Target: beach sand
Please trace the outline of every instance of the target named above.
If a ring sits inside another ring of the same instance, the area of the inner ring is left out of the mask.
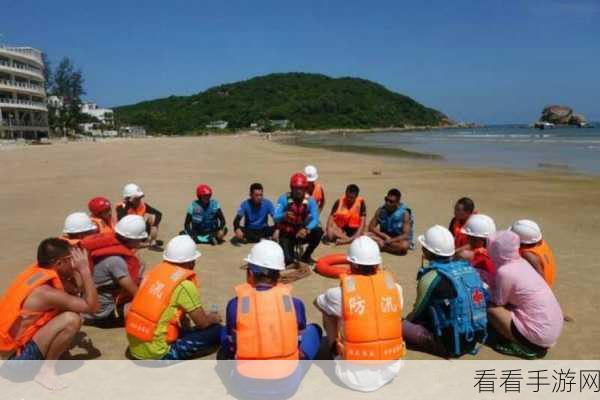
[[[249,184],[255,181],[264,183],[266,196],[274,200],[287,189],[289,176],[309,163],[316,165],[327,196],[326,210],[321,219],[324,224],[330,208],[349,182],[358,184],[366,201],[370,217],[390,187],[399,187],[416,216],[416,232],[420,233],[433,224],[447,225],[456,198],[467,195],[474,199],[479,210],[494,217],[499,228],[507,227],[517,218],[530,218],[539,222],[557,257],[558,269],[555,290],[565,313],[575,320],[566,324],[560,342],[549,352],[549,357],[559,359],[600,359],[600,319],[594,302],[598,297],[600,261],[596,240],[600,226],[600,178],[580,176],[461,168],[443,162],[335,152],[284,145],[253,136],[212,136],[192,138],[157,138],[88,142],[21,147],[0,151],[1,176],[0,219],[0,290],[4,290],[15,276],[35,258],[37,244],[42,238],[59,235],[66,214],[76,211],[86,211],[88,198],[102,194],[116,202],[125,183],[136,182],[144,189],[147,202],[161,210],[164,216],[160,236],[166,241],[181,231],[187,205],[194,199],[196,184],[203,182],[211,185],[230,225],[239,204],[246,197]],[[244,280],[245,274],[239,268],[250,246],[234,247],[227,243],[219,247],[204,246],[196,269],[200,276],[203,302],[207,308],[215,302],[222,310],[234,293],[233,287]],[[421,260],[419,248],[403,257],[384,255],[385,265],[394,271],[404,289],[405,314],[409,312],[415,299],[415,276]],[[107,359],[123,359],[127,343],[123,328],[106,330],[84,327],[84,331],[99,352],[91,356]],[[311,303],[315,297],[336,282],[314,274],[295,283],[293,292],[306,303],[309,321],[321,323],[320,314]],[[158,264],[161,253],[144,250],[139,254],[148,266]],[[478,357],[491,359],[504,357],[484,347]],[[346,249],[321,246],[316,251],[317,256]],[[425,354],[409,351],[408,359],[432,358]],[[78,348],[72,352],[85,358],[85,351]]]

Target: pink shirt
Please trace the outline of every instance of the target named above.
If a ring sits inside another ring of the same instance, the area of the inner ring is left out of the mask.
[[[492,292],[492,301],[498,305],[505,306],[513,312],[512,321],[520,333],[532,343],[545,348],[553,346],[560,335],[563,325],[563,315],[559,304],[552,291],[544,280],[531,266],[528,262],[518,255],[518,237],[514,251],[511,243],[504,242],[493,250],[497,250],[491,254],[498,268]],[[513,238],[503,233],[497,239],[512,242]]]

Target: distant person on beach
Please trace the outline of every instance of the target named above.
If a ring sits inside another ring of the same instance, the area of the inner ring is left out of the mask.
[[[353,240],[363,235],[366,225],[366,205],[364,199],[359,196],[359,188],[356,184],[351,184],[346,187],[345,195],[338,199],[334,204],[327,222],[326,231],[324,238],[328,242],[338,245],[350,244]]]
[[[539,226],[536,222],[529,220],[518,220],[511,226],[511,230],[519,236],[520,240],[520,254],[544,279],[548,285],[552,288],[555,281],[556,267],[556,263],[554,255],[551,249],[547,243],[543,238],[541,230]]]
[[[56,374],[55,364],[70,347],[81,326],[81,313],[95,313],[98,307],[97,292],[91,275],[86,252],[79,248],[70,246],[66,241],[58,238],[44,239],[39,245],[37,252],[37,261],[20,274],[9,287],[0,301],[0,352],[15,352],[10,356],[10,360],[53,360],[43,363],[35,379],[41,385],[51,390],[57,390],[67,387]],[[64,288],[68,283],[75,280],[81,281],[83,290],[80,294],[68,294]]]
[[[227,233],[226,221],[218,200],[212,198],[213,194],[212,188],[205,184],[199,184],[196,189],[197,199],[192,202],[188,207],[182,234],[188,234],[197,243],[217,245],[222,244]]]
[[[469,262],[479,273],[483,281],[490,286],[493,284],[493,280],[495,276],[496,270],[493,262],[489,256],[487,249],[488,241],[489,236],[496,232],[496,227],[492,218],[486,215],[480,214],[476,214],[471,216],[460,232],[466,235],[468,239],[468,246],[457,252],[456,256]]]
[[[518,235],[511,231],[501,231],[491,237],[488,249],[489,254],[497,268],[497,273],[491,298],[493,305],[488,310],[489,321],[498,336],[495,346],[496,350],[504,354],[530,359],[545,357],[548,349],[554,345],[560,336],[563,325],[563,316],[561,308],[554,294],[541,275],[532,268],[519,254],[520,240]]]
[[[411,210],[405,204],[401,202],[401,192],[396,188],[389,190],[385,198],[385,204],[378,209],[369,224],[369,228],[368,236],[377,242],[381,250],[391,254],[400,255],[405,255],[411,247],[413,223]]]
[[[92,221],[97,227],[99,233],[107,233],[114,232],[115,221],[113,217],[112,210],[112,206],[109,200],[103,197],[96,197],[91,199],[88,203],[88,208],[90,213],[90,217]]]
[[[310,364],[297,362],[301,360],[314,360],[319,349],[322,335],[322,329],[317,324],[307,324],[305,306],[301,300],[292,296],[290,285],[280,284],[280,273],[286,269],[282,248],[274,241],[264,240],[253,246],[247,258],[246,282],[235,287],[236,296],[228,301],[226,316],[226,336],[224,336],[218,358],[223,359],[238,360],[231,374],[234,386],[259,398],[270,398],[269,394],[279,398],[288,398],[296,391],[306,370]]]
[[[84,237],[97,233],[97,227],[86,213],[82,212],[76,212],[68,215],[64,222],[63,233],[60,238],[67,241],[71,245],[76,246]]]
[[[457,251],[468,245],[468,238],[462,231],[462,229],[471,215],[476,213],[474,201],[466,196],[457,201],[454,207],[454,216],[449,224],[449,229],[455,239],[455,247]]]
[[[306,176],[301,173],[295,173],[290,180],[290,192],[281,195],[278,200],[274,217],[279,233],[279,242],[282,247],[284,252],[286,265],[290,265],[297,261],[301,261],[309,264],[313,263],[312,256],[314,251],[318,246],[323,235],[323,231],[319,225],[319,213],[317,204],[314,198],[307,193],[308,183]],[[307,244],[306,250],[301,254],[296,254],[296,248],[302,244]]]
[[[233,222],[236,242],[256,243],[263,239],[272,239],[276,230],[275,226],[269,226],[269,216],[273,220],[274,212],[274,207],[272,203],[269,199],[264,198],[263,187],[261,183],[254,183],[250,186],[249,193],[249,198],[242,202],[236,215]],[[243,219],[245,226],[240,226]]]
[[[94,325],[105,327],[122,326],[123,318],[129,303],[136,293],[143,274],[143,264],[137,255],[136,251],[148,237],[146,230],[146,223],[140,215],[128,215],[121,219],[115,226],[115,233],[107,233],[94,235],[84,238],[79,245],[88,251],[92,265],[93,279],[98,292],[99,300],[99,309],[94,313],[85,315],[85,324]]]
[[[455,249],[453,236],[446,228],[437,225],[430,228],[418,238],[422,248],[422,259],[428,262],[419,269],[417,276],[417,296],[414,307],[403,322],[403,335],[408,347],[417,350],[444,357],[459,357],[468,353],[474,354],[487,336],[486,301],[489,295],[478,273],[464,260],[453,260]]]
[[[323,186],[318,182],[317,182],[319,175],[316,167],[312,165],[307,165],[304,170],[304,174],[307,178],[308,182],[308,194],[314,198],[318,206],[319,214],[323,209],[325,205],[325,194]]]
[[[317,297],[314,303],[323,316],[323,323],[330,348],[336,361],[335,366],[335,373],[341,382],[352,389],[365,392],[375,391],[395,378],[401,367],[400,359],[404,356],[405,349],[402,334],[402,319],[403,299],[401,286],[396,283],[392,274],[380,267],[382,261],[379,248],[376,242],[367,236],[361,236],[353,241],[347,253],[347,259],[351,266],[352,274],[342,276],[338,286],[329,289]]]
[[[159,227],[162,217],[162,213],[143,201],[145,194],[138,185],[131,183],[124,186],[122,194],[123,201],[116,206],[116,211],[117,221],[119,221],[127,215],[138,215],[144,218],[147,226],[147,231],[149,235],[148,245],[150,249],[157,251],[162,251],[161,247],[163,243],[161,240],[157,240]],[[144,248],[147,245],[143,244]]]
[[[198,357],[215,350],[219,344],[222,330],[220,315],[216,312],[206,312],[200,300],[197,277],[193,270],[200,254],[196,248],[196,244],[188,235],[180,235],[172,239],[167,245],[163,257],[163,261],[152,269],[146,276],[131,304],[127,315],[125,327],[129,344],[129,353],[133,358],[143,360],[185,360]],[[193,328],[189,322],[193,322]]]

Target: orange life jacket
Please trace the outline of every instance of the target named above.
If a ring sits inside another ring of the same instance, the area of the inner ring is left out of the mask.
[[[114,233],[114,221],[111,219],[110,223],[108,223],[103,219],[98,217],[92,216],[90,216],[92,222],[96,225],[98,229],[98,233]]]
[[[90,265],[92,273],[95,265],[96,264],[103,259],[110,256],[119,256],[123,258],[127,264],[129,274],[134,282],[139,282],[141,265],[134,251],[124,246],[116,237],[114,233],[104,233],[102,234],[97,234],[86,237],[80,241],[80,246],[88,251],[90,258]]]
[[[59,238],[67,242],[72,246],[77,246],[82,239],[74,239],[68,237],[68,235],[64,234],[60,236],[59,237]]]
[[[360,213],[363,202],[363,197],[357,197],[354,202],[349,209],[347,205],[346,196],[342,196],[338,201],[338,207],[334,214],[334,220],[337,225],[342,228],[349,228],[356,229],[360,228],[361,224],[361,215]]]
[[[157,327],[162,315],[169,306],[173,292],[180,283],[186,280],[192,281],[197,285],[195,272],[166,262],[162,262],[148,273],[134,298],[126,318],[125,326],[127,334],[137,338],[142,341],[147,342],[154,340]],[[166,334],[168,343],[174,342],[179,336],[180,319],[183,314],[183,310],[178,310],[175,316],[169,323]]]
[[[0,301],[0,351],[6,352],[15,350],[19,353],[24,345],[28,343],[39,330],[53,318],[57,315],[58,310],[50,310],[42,312],[33,312],[23,310],[23,304],[33,290],[43,285],[48,284],[57,289],[64,290],[62,283],[57,274],[52,268],[40,268],[37,264],[33,264],[18,276],[8,289],[4,296]],[[40,315],[36,321],[29,325],[20,327],[14,333],[15,325],[27,314],[31,315],[38,314]]]
[[[236,286],[237,301],[236,346],[237,371],[243,376],[258,379],[280,379],[291,375],[297,367],[299,358],[298,341],[298,328],[295,310],[290,286],[279,284],[267,290],[257,290],[247,283]]]
[[[341,279],[343,327],[337,340],[338,352],[344,360],[351,360],[369,363],[384,361],[397,360],[403,357],[405,350],[402,335],[402,309],[400,297],[392,274],[386,271],[379,270],[373,275],[343,275]]]
[[[117,205],[117,208],[122,208],[127,210],[127,215],[138,215],[143,217],[146,213],[146,206],[143,200],[141,200],[136,208],[128,207],[127,208],[127,203],[124,201]]]
[[[525,253],[530,253],[535,255],[539,260],[542,266],[543,270],[543,276],[549,287],[553,287],[555,281],[556,265],[555,258],[550,248],[545,240],[541,240],[537,245],[532,247],[526,248],[521,248],[520,250],[521,256]]]
[[[323,206],[324,196],[324,192],[323,188],[320,183],[314,182],[313,192],[309,194],[314,198],[317,203],[318,207],[321,209]]]

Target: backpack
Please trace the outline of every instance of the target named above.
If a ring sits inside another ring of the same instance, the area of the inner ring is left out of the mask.
[[[433,262],[419,272],[420,276],[432,270],[444,277],[451,283],[457,295],[452,299],[433,298],[430,304],[429,313],[433,330],[436,336],[441,337],[444,331],[450,330],[452,337],[452,347],[449,352],[454,356],[460,356],[467,353],[474,355],[478,352],[479,348],[478,344],[484,343],[487,338],[487,315],[486,300],[489,296],[477,271],[464,260],[445,263]]]

